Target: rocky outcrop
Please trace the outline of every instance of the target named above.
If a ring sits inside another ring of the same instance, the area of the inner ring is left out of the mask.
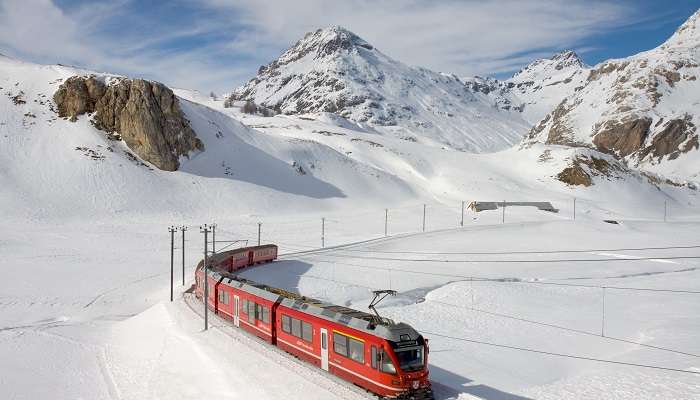
[[[178,100],[171,90],[161,83],[137,79],[115,79],[108,84],[93,76],[87,77],[74,76],[68,79],[62,84],[53,96],[58,109],[59,116],[75,121],[80,114],[93,114],[92,119],[96,128],[112,133],[118,133],[132,151],[161,170],[174,171],[179,168],[179,156],[187,156],[191,151],[203,150],[203,145],[190,126],[180,108]]]
[[[586,155],[577,155],[571,160],[570,165],[563,170],[557,175],[557,179],[571,186],[581,185],[587,187],[593,185],[594,181],[594,177],[598,177],[610,180],[615,179],[620,179],[624,176],[629,174],[629,171],[614,161],[610,162],[602,158]]]
[[[613,121],[606,121],[593,139],[593,143],[598,150],[608,153],[617,155],[621,157],[625,157],[639,150],[646,140],[652,121],[650,118],[638,118],[623,122]]]
[[[695,132],[697,127],[693,124],[691,115],[686,115],[685,118],[670,120],[664,125],[659,133],[655,135],[650,145],[640,152],[640,158],[644,158],[650,154],[654,157],[661,158],[668,155],[671,160],[677,158],[681,153],[685,153],[691,150],[698,150],[698,136]]]

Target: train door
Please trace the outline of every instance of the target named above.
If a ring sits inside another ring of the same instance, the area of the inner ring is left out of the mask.
[[[328,334],[326,328],[320,328],[321,338],[321,366],[323,370],[327,371],[329,370],[328,355],[328,350],[329,346],[328,339]]]
[[[254,253],[253,251],[249,251],[248,254],[248,266],[253,265],[253,264],[254,256],[253,258]]]
[[[239,328],[239,313],[240,309],[239,304],[239,296],[235,295],[234,296],[234,308],[233,312],[234,318],[234,325]]]

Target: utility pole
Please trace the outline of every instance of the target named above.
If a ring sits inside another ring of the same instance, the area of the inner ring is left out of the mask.
[[[464,225],[464,217],[465,201],[462,201],[461,204],[461,219],[460,226],[463,227]]]
[[[385,209],[385,224],[384,235],[385,237],[388,236],[388,209],[389,208]]]
[[[426,213],[426,204],[424,204],[423,207],[423,214],[422,227],[422,231],[425,232]]]
[[[175,226],[171,226],[167,229],[170,233],[171,237],[171,244],[170,259],[171,263],[170,295],[170,300],[172,303],[174,298],[173,294],[174,288],[173,290],[174,280],[174,234],[176,230]]]
[[[182,286],[185,286],[185,232],[188,228],[184,225],[180,227],[180,229],[182,233]]]
[[[259,221],[258,226],[258,238],[257,243],[259,247],[261,244],[261,225],[262,225]]]
[[[209,225],[205,224],[200,228],[200,232],[204,234],[204,263],[203,267],[204,277],[204,294],[203,298],[204,308],[204,331],[208,330],[208,257],[208,233],[211,231]]]
[[[215,242],[216,244],[215,235],[217,225],[214,223],[211,224],[212,240],[212,254],[214,254],[216,253],[215,248]]]
[[[505,222],[505,212],[506,206],[506,202],[504,199],[503,203],[502,212],[502,224],[506,223]]]
[[[577,219],[576,218],[576,198],[574,198],[573,201],[573,220]]]
[[[668,221],[667,220],[667,202],[665,199],[664,204],[664,222]]]
[[[606,287],[602,287],[602,315],[601,332],[601,336],[605,337],[605,299]]]
[[[321,238],[322,248],[325,248],[325,217],[322,217],[322,223]]]

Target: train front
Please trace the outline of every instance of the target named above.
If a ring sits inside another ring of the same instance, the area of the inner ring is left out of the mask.
[[[416,400],[433,399],[432,392],[428,375],[428,357],[429,349],[427,340],[410,326],[400,322],[388,328],[391,334],[386,337],[387,349],[380,356],[380,371],[394,373],[391,382],[391,386],[403,389],[403,392],[397,394],[396,398]]]

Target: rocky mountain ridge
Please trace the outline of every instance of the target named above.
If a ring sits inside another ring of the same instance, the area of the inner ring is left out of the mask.
[[[662,174],[682,181],[700,179],[700,159],[697,152],[699,147],[697,127],[700,122],[700,39],[700,10],[692,16],[664,43],[657,48],[622,59],[605,61],[590,69],[583,83],[533,127],[524,141],[525,145],[537,142],[557,145],[589,147],[614,156],[631,166],[644,170]]]
[[[488,94],[470,89],[456,76],[408,66],[392,59],[355,34],[340,27],[335,26],[309,33],[275,60],[259,69],[257,76],[233,92],[230,101],[250,101],[285,114],[332,112],[354,122],[370,126],[385,134],[472,152],[494,151],[509,147],[518,141],[529,125],[516,110],[496,106]]]

